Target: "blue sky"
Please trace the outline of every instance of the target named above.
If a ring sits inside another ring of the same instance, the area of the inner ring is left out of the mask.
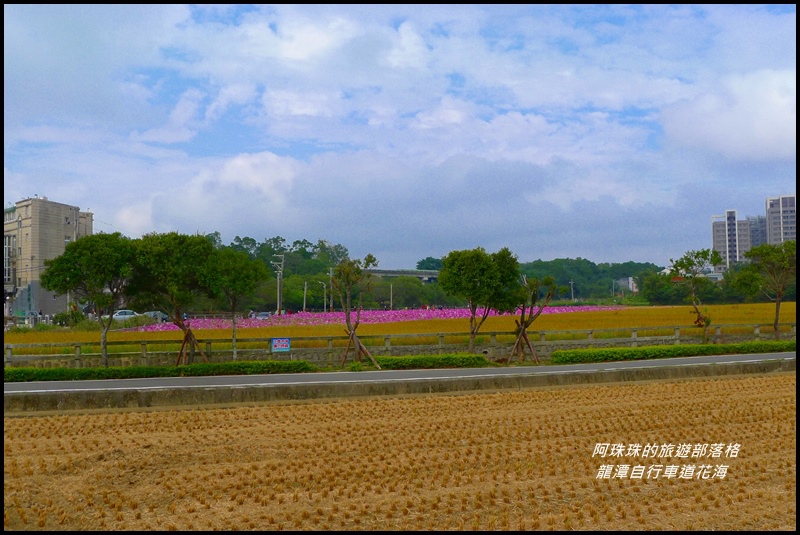
[[[763,215],[766,198],[796,192],[796,7],[760,5],[211,5],[4,5],[4,205],[38,194],[95,213],[95,232],[119,232],[135,238],[149,232],[220,233],[226,245],[237,237],[323,240],[346,246],[353,257],[375,254],[382,268],[414,268],[418,260],[481,246],[491,253],[507,246],[523,262],[581,257],[596,262],[650,262],[665,266],[688,251],[711,247],[711,217],[735,208],[740,216]]]

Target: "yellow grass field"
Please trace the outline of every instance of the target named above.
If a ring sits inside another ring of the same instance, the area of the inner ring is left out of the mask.
[[[531,327],[532,331],[640,328],[663,326],[693,326],[694,317],[688,305],[664,307],[630,307],[618,310],[584,311],[541,315]],[[407,321],[391,323],[364,323],[359,326],[358,332],[360,336],[390,334],[469,332],[469,319],[443,319],[436,320]],[[709,305],[702,308],[712,319],[712,328],[717,325],[736,324],[750,325],[759,324],[770,325],[774,322],[775,305],[770,303],[734,305]],[[238,338],[254,338],[318,336],[341,336],[345,334],[343,324],[323,324],[319,325],[296,325],[238,329]],[[65,331],[11,332],[4,335],[5,343],[93,343],[99,341],[100,332]],[[108,335],[108,341],[164,340],[181,342],[182,334],[177,330],[162,332],[137,332],[111,331]],[[480,331],[514,332],[516,316],[490,316]],[[785,323],[796,323],[796,302],[782,303],[780,322]],[[231,336],[231,329],[197,330],[196,335],[200,338],[225,338]],[[769,327],[761,331],[769,333]]]
[[[747,530],[796,530],[796,373],[721,378],[473,393],[268,404],[187,410],[116,411],[4,418],[4,530]]]

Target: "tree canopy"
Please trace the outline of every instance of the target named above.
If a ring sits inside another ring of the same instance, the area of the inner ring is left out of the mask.
[[[215,290],[211,258],[214,250],[212,243],[203,236],[197,235],[186,235],[174,232],[160,234],[154,233],[148,234],[135,241],[134,277],[128,291],[139,306],[143,308],[152,308],[165,311],[173,322],[184,332],[185,340],[192,350],[199,346],[184,318],[184,314],[199,296],[213,297]],[[191,363],[191,356],[187,362]]]
[[[107,333],[111,325],[113,314],[126,292],[133,274],[133,265],[135,256],[133,242],[119,233],[87,235],[66,245],[64,253],[55,259],[44,260],[45,269],[41,275],[40,282],[43,287],[63,295],[69,293],[74,300],[84,299],[93,303],[101,326],[101,348],[103,365],[108,365],[107,344]],[[106,311],[107,315],[103,316],[101,311]]]
[[[780,332],[778,328],[781,304],[790,288],[796,285],[796,240],[789,240],[778,245],[764,244],[755,247],[746,252],[745,256],[750,262],[742,272],[739,281],[746,281],[746,284],[742,284],[750,294],[760,292],[775,302],[775,311],[774,330],[776,338],[780,338]]]
[[[258,286],[268,279],[269,273],[263,263],[253,259],[246,253],[229,247],[222,247],[214,250],[210,258],[209,276],[214,293],[222,295],[227,303],[232,319],[233,360],[237,359],[236,339],[237,335],[237,314],[241,309],[242,301],[254,293]]]
[[[492,310],[506,312],[514,310],[519,302],[520,290],[516,281],[519,275],[519,266],[516,256],[506,248],[490,255],[481,246],[475,249],[451,251],[444,257],[439,275],[439,283],[445,292],[465,299],[470,312],[470,332],[469,351],[473,352],[477,333]]]
[[[670,273],[676,283],[685,287],[689,293],[687,299],[693,307],[692,311],[696,317],[695,325],[704,328],[704,341],[707,335],[707,329],[711,322],[711,318],[700,310],[701,303],[700,296],[702,287],[715,284],[706,276],[713,272],[715,266],[722,264],[723,260],[721,255],[718,251],[710,249],[690,250],[677,260],[670,259],[671,263]]]
[[[381,368],[359,339],[356,332],[360,323],[363,295],[370,290],[371,274],[368,270],[378,266],[378,260],[371,254],[367,254],[363,260],[346,258],[341,260],[334,269],[332,278],[333,290],[338,294],[344,313],[349,340],[342,362],[344,362],[351,343],[354,347],[356,352],[356,359],[359,360],[362,353],[367,355],[378,369]],[[356,321],[352,321],[353,299],[357,300],[355,305],[356,315]]]

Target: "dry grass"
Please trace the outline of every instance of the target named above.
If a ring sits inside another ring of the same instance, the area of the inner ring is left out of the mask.
[[[656,530],[796,530],[796,374],[786,374],[466,394],[376,398],[191,410],[115,411],[81,414],[4,418],[4,529],[9,530]],[[631,456],[611,461],[592,456],[596,443],[742,444],[737,458],[656,460],[665,464],[728,464],[725,479],[597,479],[602,463],[644,463]]]

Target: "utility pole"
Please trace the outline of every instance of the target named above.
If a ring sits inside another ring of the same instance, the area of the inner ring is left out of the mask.
[[[327,287],[325,282],[319,281],[318,282],[322,285],[323,289],[323,312],[327,312]]]
[[[274,254],[275,258],[280,258],[280,262],[274,261],[271,262],[273,266],[276,270],[277,280],[277,312],[280,317],[282,314],[282,284],[284,264],[284,255],[279,255],[275,255]]]
[[[573,302],[575,300],[574,295],[574,282],[575,281],[571,280],[569,282],[571,290],[571,296]]]
[[[334,295],[333,276],[333,268],[329,268],[330,285],[329,287],[331,288],[330,295],[330,302],[329,311],[332,312],[334,311],[334,298],[333,293]]]
[[[304,285],[303,304],[303,312],[307,311],[306,310],[306,306],[307,288],[307,281],[304,281]]]

